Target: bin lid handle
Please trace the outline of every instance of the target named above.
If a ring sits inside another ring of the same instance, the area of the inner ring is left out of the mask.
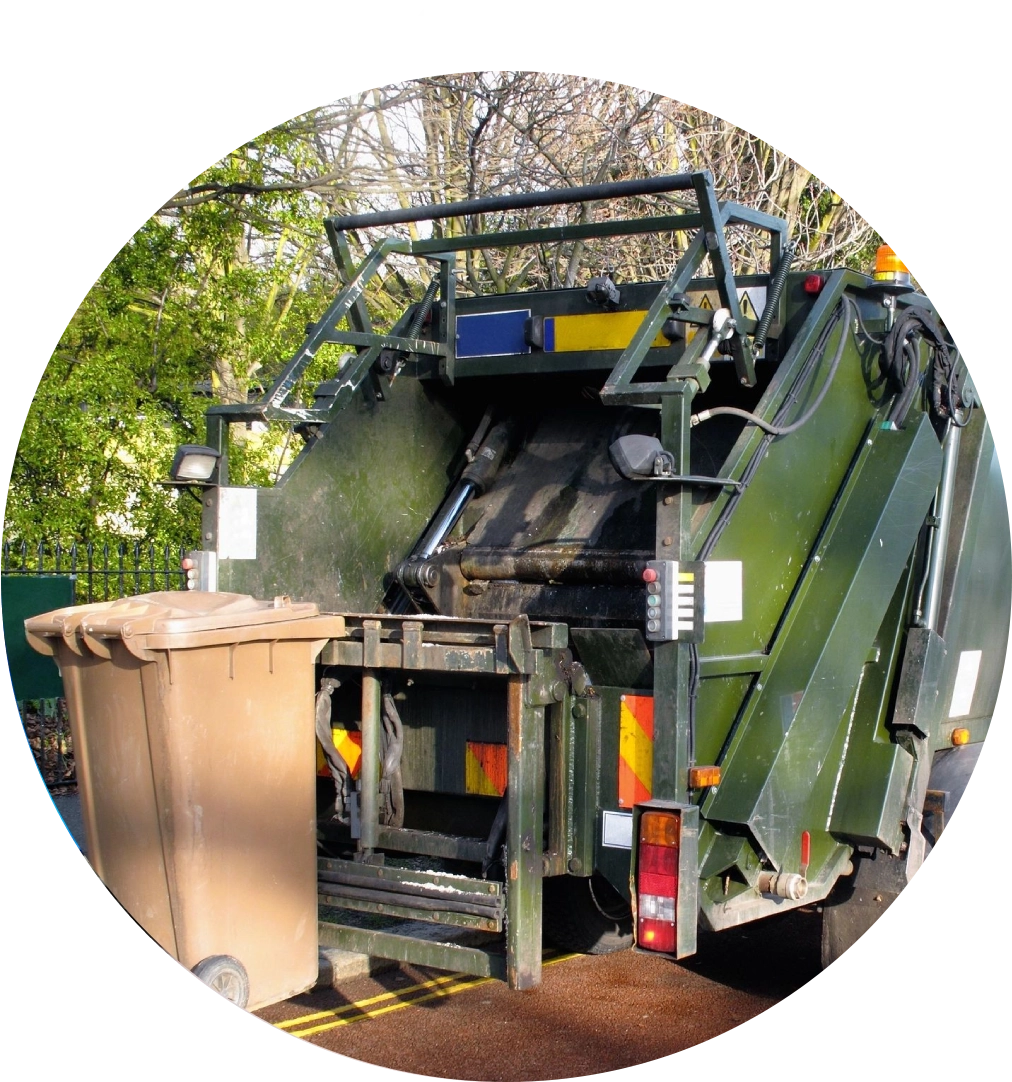
[[[90,630],[82,624],[79,629],[79,634],[92,653],[99,657],[108,660],[112,659],[112,651],[110,646],[106,644],[103,640],[90,633]]]

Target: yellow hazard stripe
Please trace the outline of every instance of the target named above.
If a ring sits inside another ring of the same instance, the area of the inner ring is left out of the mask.
[[[648,799],[652,788],[652,768],[653,740],[644,729],[628,704],[623,702],[620,709],[619,757],[646,791]],[[626,794],[619,794],[627,799],[620,802],[626,807],[628,798]]]
[[[362,754],[361,745],[361,733],[353,734],[349,731],[333,727],[332,732],[335,748],[345,761],[353,778],[357,778],[360,766]]]
[[[617,768],[618,805],[628,809],[652,797],[653,719],[653,697],[629,694],[621,696],[619,735],[619,754]]]
[[[465,791],[470,794],[494,796],[502,796],[505,792],[507,781],[507,750],[505,744],[491,744],[476,742],[468,742],[466,746],[465,759]]]
[[[335,748],[345,761],[353,778],[357,778],[361,760],[361,733],[353,732],[335,726],[332,730],[332,737]],[[318,741],[316,745],[317,765],[317,773],[322,776],[329,776],[330,772],[321,746]]]
[[[497,788],[489,777],[474,751],[468,746],[465,755],[465,790],[468,794],[492,796],[501,796],[502,794]]]

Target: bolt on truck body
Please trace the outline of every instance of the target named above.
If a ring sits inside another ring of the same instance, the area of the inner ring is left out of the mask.
[[[820,902],[826,961],[853,942],[917,869],[959,796],[992,715],[1010,622],[1010,547],[1003,489],[987,420],[941,318],[888,251],[872,275],[844,269],[797,273],[784,221],[717,198],[708,172],[329,219],[326,230],[345,285],[260,402],[210,408],[202,476],[178,476],[204,488],[204,543],[190,567],[195,586],[261,597],[287,595],[343,617],[343,630],[316,658],[316,732],[320,743],[319,898],[325,906],[472,928],[479,943],[437,943],[324,919],[320,943],[506,979],[516,989],[540,983],[542,934],[564,948],[597,951],[633,946],[681,958],[694,953],[698,927],[715,931]],[[649,234],[685,240],[663,281],[625,282],[606,272],[581,287],[466,296],[457,273],[469,251]],[[535,207],[673,193],[691,209],[642,218],[408,239],[395,226]],[[304,448],[273,489],[229,485],[229,425],[285,420],[303,436]],[[414,257],[432,269],[426,292],[389,330],[374,327],[365,297],[390,257]],[[733,274],[728,231],[750,230],[768,250],[768,273]],[[334,375],[299,402],[301,373],[322,348],[335,354]],[[352,258],[349,231],[392,229],[359,263]]]

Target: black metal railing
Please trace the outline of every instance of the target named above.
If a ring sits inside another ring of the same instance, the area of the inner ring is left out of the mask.
[[[39,575],[68,574],[76,577],[76,600],[80,603],[111,600],[140,593],[185,588],[185,573],[180,565],[188,546],[169,544],[158,545],[131,540],[63,544],[58,540],[45,539],[36,543],[4,541],[2,552],[2,573],[6,575]]]
[[[188,546],[168,544],[158,545],[131,540],[63,544],[58,540],[45,539],[36,543],[4,541],[0,563],[3,575],[31,576],[74,575],[75,602],[81,604],[112,600],[141,593],[185,588],[186,575],[180,564]],[[43,779],[52,791],[76,785],[73,749],[65,702],[61,699],[26,699],[18,704],[28,741]]]

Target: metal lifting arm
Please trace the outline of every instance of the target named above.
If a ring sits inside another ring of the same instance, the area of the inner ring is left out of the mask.
[[[467,216],[489,212],[568,204],[641,195],[693,190],[699,183],[712,188],[712,176],[707,170],[699,173],[686,173],[624,181],[472,199],[458,202],[335,217],[327,220],[329,228],[339,231],[361,228]]]

